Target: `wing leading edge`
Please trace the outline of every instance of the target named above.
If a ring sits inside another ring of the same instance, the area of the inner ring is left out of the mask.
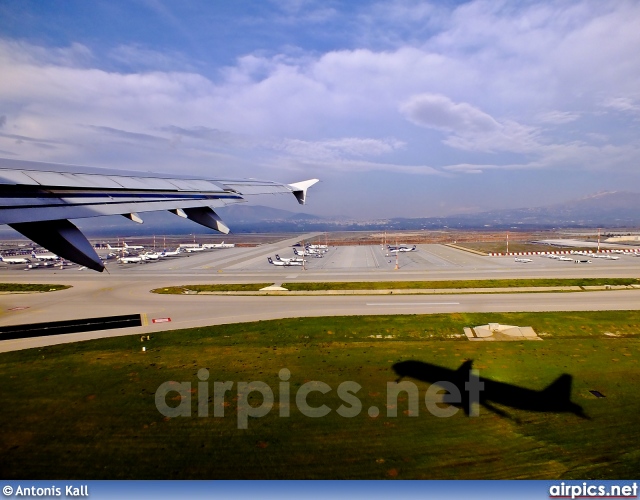
[[[142,222],[136,212],[167,210],[209,228],[227,234],[229,229],[212,208],[245,201],[244,195],[292,193],[301,205],[305,203],[307,191],[319,179],[313,179],[291,184],[251,179],[237,180],[214,179],[135,172],[130,172],[0,158],[0,224],[7,224],[31,240],[62,257],[97,271],[105,270],[102,261],[86,238],[69,219],[119,214],[138,222]]]

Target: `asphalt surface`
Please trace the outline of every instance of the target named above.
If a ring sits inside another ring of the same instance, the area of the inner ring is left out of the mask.
[[[77,269],[77,265],[63,270],[50,268],[25,270],[25,265],[0,266],[0,280],[4,282],[69,284],[72,288],[58,292],[0,295],[0,326],[127,314],[143,314],[148,322],[148,326],[18,340],[0,341],[0,352],[109,336],[147,333],[164,330],[289,317],[379,314],[401,314],[451,312],[468,312],[626,310],[640,308],[640,290],[614,290],[573,293],[469,294],[366,296],[277,296],[160,295],[148,293],[151,289],[165,286],[216,283],[277,283],[299,281],[339,281],[448,280],[505,278],[640,277],[640,258],[624,255],[617,260],[592,259],[593,264],[578,264],[534,256],[531,263],[516,263],[513,257],[485,257],[440,245],[418,245],[418,251],[398,255],[399,269],[395,270],[396,257],[379,246],[332,247],[322,258],[309,258],[306,267],[279,267],[268,265],[267,256],[293,257],[292,246],[303,238],[297,236],[280,242],[251,248],[216,249],[145,264],[122,265],[110,260],[107,266],[109,274]]]

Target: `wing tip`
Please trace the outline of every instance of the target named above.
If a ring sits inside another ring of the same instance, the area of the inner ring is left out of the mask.
[[[299,204],[304,205],[306,201],[306,196],[308,188],[319,182],[319,179],[310,179],[308,180],[302,181],[295,183],[289,184],[289,186],[292,190],[292,192],[298,201]]]

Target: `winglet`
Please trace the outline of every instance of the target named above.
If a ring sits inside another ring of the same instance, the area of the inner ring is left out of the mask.
[[[299,204],[304,205],[306,201],[306,196],[308,188],[317,183],[320,179],[312,179],[303,181],[296,183],[288,184],[299,203]]]

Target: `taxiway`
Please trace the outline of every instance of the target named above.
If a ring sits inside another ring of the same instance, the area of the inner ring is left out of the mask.
[[[0,295],[0,326],[127,314],[143,314],[150,324],[134,328],[0,342],[0,352],[107,336],[135,334],[172,329],[289,317],[379,314],[401,314],[449,312],[480,312],[590,310],[623,310],[640,308],[640,290],[558,293],[481,294],[410,296],[275,296],[161,295],[149,293],[151,289],[167,286],[221,283],[275,283],[303,281],[398,281],[527,278],[640,277],[640,258],[624,255],[618,260],[593,259],[592,264],[578,264],[533,255],[531,263],[516,263],[512,257],[494,257],[482,256],[441,245],[418,245],[418,251],[399,254],[399,269],[395,270],[395,257],[379,245],[331,247],[323,258],[308,258],[305,268],[271,266],[266,259],[270,256],[292,257],[292,244],[302,240],[300,235],[285,240],[256,247],[219,249],[139,265],[107,264],[109,274],[71,268],[63,270],[43,269],[24,270],[24,266],[6,266],[0,269],[0,280],[7,282],[68,284],[73,288],[56,292]]]

